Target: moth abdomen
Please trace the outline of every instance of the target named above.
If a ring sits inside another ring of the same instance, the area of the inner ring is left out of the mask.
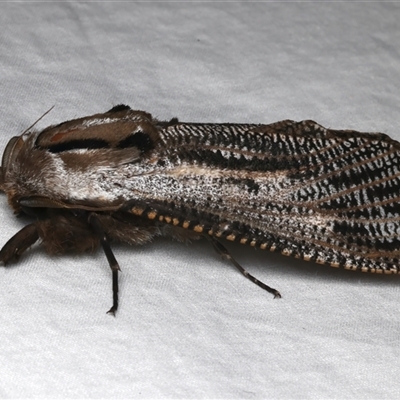
[[[251,227],[239,222],[221,221],[217,216],[204,213],[202,213],[203,219],[191,219],[187,216],[191,214],[189,210],[186,214],[173,213],[171,209],[169,213],[165,210],[162,212],[155,207],[137,206],[135,205],[128,210],[135,215],[157,222],[171,225],[180,228],[193,231],[197,234],[212,236],[219,239],[225,239],[229,241],[247,245],[265,250],[277,251],[278,246],[275,242],[275,238],[270,235],[269,237],[263,237],[260,231],[255,232]],[[285,250],[285,255],[290,255],[289,250]],[[208,218],[203,217],[207,214]]]
[[[196,233],[230,241],[274,252],[279,252],[283,255],[290,256],[308,261],[313,261],[322,265],[328,265],[335,268],[341,267],[348,270],[377,273],[394,274],[400,273],[398,266],[398,258],[389,259],[380,251],[395,251],[399,246],[397,240],[384,242],[383,240],[373,243],[367,236],[363,239],[360,235],[355,241],[349,238],[347,243],[336,243],[328,238],[326,246],[318,245],[318,239],[303,239],[299,236],[297,240],[290,238],[284,238],[258,230],[237,222],[232,224],[227,221],[214,225],[205,221],[191,220],[176,216],[172,213],[165,215],[153,208],[149,209],[134,206],[131,211],[137,215],[159,222],[194,231]],[[370,233],[364,226],[352,228],[365,234]],[[374,247],[378,248],[375,255],[369,255],[367,250]],[[343,225],[342,229],[343,233],[350,234]]]

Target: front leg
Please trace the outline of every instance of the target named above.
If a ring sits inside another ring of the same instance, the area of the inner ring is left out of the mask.
[[[35,223],[31,223],[23,228],[12,237],[3,247],[0,252],[0,260],[5,266],[9,261],[17,260],[22,253],[35,243],[36,243],[39,238],[39,235],[37,226]]]

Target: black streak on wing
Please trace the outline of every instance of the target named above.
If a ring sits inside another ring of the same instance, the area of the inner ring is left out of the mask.
[[[127,137],[118,143],[117,147],[123,149],[123,148],[132,147],[136,147],[143,153],[145,153],[150,150],[154,148],[154,143],[152,139],[150,138],[149,134],[141,131],[138,131]]]
[[[75,140],[67,141],[52,145],[48,146],[47,149],[52,153],[59,153],[72,150],[83,149],[97,149],[108,148],[109,146],[108,142],[104,140],[100,139],[83,139],[79,140]]]

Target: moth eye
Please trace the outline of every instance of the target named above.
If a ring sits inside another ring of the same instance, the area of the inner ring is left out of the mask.
[[[22,206],[21,207],[21,211],[27,215],[31,216],[32,217],[42,218],[46,216],[47,212],[47,209],[43,208],[33,208]]]

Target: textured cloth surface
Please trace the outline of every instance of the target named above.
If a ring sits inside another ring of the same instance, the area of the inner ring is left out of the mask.
[[[121,267],[120,310],[116,318],[105,314],[111,304],[111,273],[102,252],[80,256],[48,257],[39,245],[29,250],[18,263],[0,270],[1,291],[0,298],[0,397],[185,398],[399,398],[400,320],[400,280],[396,277],[367,275],[329,268],[241,246],[227,245],[239,262],[260,279],[281,291],[283,298],[277,301],[240,275],[229,263],[223,262],[205,240],[186,245],[162,238],[142,247],[112,246]],[[161,120],[176,117],[183,121],[272,123],[284,119],[312,119],[326,127],[385,132],[399,140],[400,68],[400,33],[398,21],[400,5],[393,3],[313,3],[76,3],[2,3],[0,17],[1,112],[0,151],[12,136],[18,135],[54,104],[56,108],[38,124],[37,129],[66,120],[105,111],[120,102],[149,112]],[[5,197],[1,196],[1,245],[29,220],[14,217]]]

